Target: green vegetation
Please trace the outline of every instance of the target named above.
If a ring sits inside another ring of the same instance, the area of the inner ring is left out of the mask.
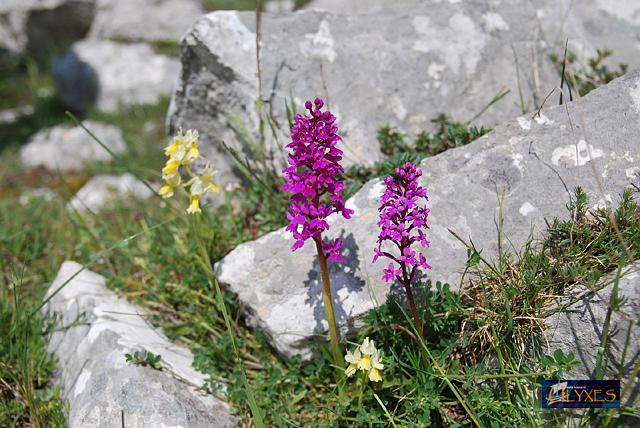
[[[369,167],[358,165],[352,166],[346,170],[346,196],[350,197],[365,183],[373,178],[387,176],[393,173],[396,168],[407,162],[418,163],[425,157],[434,156],[449,149],[463,146],[470,143],[490,131],[488,128],[471,126],[452,120],[446,114],[442,113],[430,121],[436,125],[436,130],[431,133],[423,131],[416,136],[413,144],[406,143],[406,136],[397,129],[387,126],[380,128],[377,137],[384,159]]]
[[[482,356],[487,349],[492,350],[491,342],[497,337],[501,343],[510,344],[509,354],[517,355],[518,349],[538,350],[541,344],[536,342],[541,325],[541,315],[549,315],[545,308],[555,296],[577,284],[584,284],[591,289],[597,289],[604,275],[637,259],[640,254],[640,208],[634,200],[631,189],[624,192],[614,217],[605,209],[589,210],[586,196],[582,189],[576,188],[574,199],[566,206],[573,220],[569,221],[553,220],[548,229],[546,237],[539,246],[525,245],[516,262],[507,254],[496,264],[488,265],[481,276],[472,277],[463,295],[464,300],[473,308],[471,320],[464,334],[474,357]],[[470,248],[476,262],[480,263],[480,255]],[[505,306],[511,309],[505,312]]]
[[[195,353],[195,367],[211,376],[210,389],[217,393],[221,382],[228,385],[228,398],[237,407],[246,424],[250,424],[251,415],[241,378],[243,366],[260,408],[269,410],[265,415],[267,425],[316,426],[335,423],[348,426],[387,425],[389,411],[396,425],[432,425],[455,426],[469,420],[442,376],[399,326],[411,320],[394,298],[366,317],[366,326],[353,343],[368,335],[386,355],[382,386],[341,380],[345,396],[336,395],[329,357],[320,357],[305,365],[295,358],[287,363],[276,357],[263,336],[243,325],[234,295],[224,291],[224,302],[229,309],[233,338],[243,365],[228,349],[233,346],[215,298],[216,292],[198,257],[200,236],[212,261],[218,260],[239,242],[254,236],[239,212],[228,206],[195,222],[184,213],[184,206],[159,208],[156,200],[142,206],[118,201],[98,217],[84,220],[65,210],[62,201],[33,200],[30,205],[16,208],[9,197],[0,201],[0,215],[10,219],[0,242],[14,256],[3,265],[28,267],[15,294],[21,299],[37,302],[62,261],[68,257],[87,263],[92,255],[142,230],[144,234],[106,255],[99,263],[89,267],[108,276],[110,286],[120,290],[154,315],[154,322],[163,327],[171,339],[187,344]],[[521,343],[538,344],[540,327],[520,317],[541,318],[549,295],[582,281],[596,288],[603,274],[626,262],[626,256],[616,236],[608,212],[601,210],[586,214],[583,195],[578,190],[576,202],[568,207],[573,219],[553,222],[541,243],[529,243],[517,258],[505,254],[497,264],[487,264],[470,248],[469,275],[473,279],[461,295],[451,293],[446,284],[422,285],[421,314],[426,323],[426,346],[483,425],[541,426],[556,415],[543,413],[537,406],[536,385],[542,378],[559,377],[572,365],[571,356],[556,354],[547,356],[522,351]],[[640,209],[626,192],[614,217],[634,257],[640,250]],[[44,349],[40,325],[29,329],[29,350]],[[44,413],[53,404],[36,402],[24,405]],[[44,386],[51,361],[40,369],[38,386]],[[491,363],[499,348],[505,373]],[[14,406],[13,400],[3,401],[4,407]],[[168,221],[162,228],[152,226]],[[595,413],[590,418],[600,417],[603,413]],[[523,349],[541,349],[532,345]],[[26,224],[38,225],[27,230]],[[512,395],[505,394],[505,384]]]
[[[9,263],[11,255],[1,253],[3,274],[0,280],[0,366],[0,426],[31,426],[62,427],[66,426],[62,405],[58,388],[46,388],[49,377],[54,368],[54,362],[46,356],[46,342],[42,332],[48,332],[50,325],[38,314],[32,315],[38,301],[22,294],[23,276],[33,274],[18,264]]]
[[[151,46],[154,51],[158,54],[165,55],[171,57],[179,57],[180,53],[180,45],[178,41],[170,39],[164,40],[148,40],[125,37],[112,37],[111,40],[118,43],[128,44],[137,43],[144,43]]]
[[[613,51],[608,49],[598,49],[595,57],[588,58],[585,63],[573,52],[567,50],[563,56],[555,54],[551,54],[551,59],[562,78],[563,87],[566,83],[571,99],[575,93],[583,96],[595,89],[625,74],[628,70],[628,65],[623,63],[618,64],[618,69],[610,69],[607,63],[608,58],[613,54]]]
[[[161,363],[161,356],[147,351],[136,351],[132,354],[128,353],[125,354],[125,361],[130,364],[142,366],[148,366],[157,370],[159,370],[162,368]]]

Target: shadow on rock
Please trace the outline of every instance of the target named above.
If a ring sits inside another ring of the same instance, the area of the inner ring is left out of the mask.
[[[346,326],[348,331],[355,331],[353,313],[353,307],[359,300],[353,297],[364,289],[365,281],[355,275],[361,265],[358,255],[358,247],[352,233],[344,238],[344,231],[340,238],[343,243],[342,252],[345,262],[341,263],[329,262],[329,266],[334,313],[338,326],[342,329]],[[316,325],[314,329],[315,333],[323,333],[328,329],[322,325],[326,318],[323,303],[323,286],[318,257],[316,256],[314,262],[314,268],[309,272],[306,284],[308,291],[308,298],[306,302],[312,306]]]

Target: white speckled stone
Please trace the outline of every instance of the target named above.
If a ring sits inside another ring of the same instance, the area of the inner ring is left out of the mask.
[[[27,144],[20,149],[20,157],[22,164],[27,167],[36,167],[41,166],[52,171],[66,171],[81,170],[86,162],[93,161],[110,162],[113,157],[82,128],[78,126],[74,127],[57,126],[37,132]],[[83,124],[90,131],[107,147],[116,154],[121,153],[127,149],[121,130],[117,127],[96,122],[88,121]]]
[[[79,263],[67,261],[61,267],[46,296],[50,296],[67,282],[45,307],[45,312],[52,316],[56,313],[58,329],[51,336],[49,350],[58,360],[58,368],[55,378],[61,389],[63,399],[69,402],[68,427],[73,428],[108,428],[122,426],[140,428],[153,428],[161,426],[207,428],[213,427],[228,428],[236,426],[236,418],[231,416],[227,405],[212,396],[196,391],[205,381],[204,375],[192,368],[193,357],[188,349],[170,342],[162,333],[151,326],[145,311],[119,297],[105,286],[105,277],[84,269]],[[127,364],[124,355],[138,350],[148,351],[161,356],[161,363],[172,372]]]
[[[120,176],[104,175],[95,176],[90,180],[80,189],[69,203],[70,207],[80,212],[90,211],[95,213],[99,211],[103,206],[116,198],[131,197],[142,200],[152,197],[153,191],[129,172]]]

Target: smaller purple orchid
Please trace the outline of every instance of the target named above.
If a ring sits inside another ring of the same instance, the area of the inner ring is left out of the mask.
[[[401,167],[395,169],[395,176],[385,178],[386,189],[381,198],[381,205],[379,209],[379,220],[377,224],[381,229],[374,252],[373,260],[374,264],[381,256],[391,260],[387,268],[383,269],[383,279],[387,282],[397,281],[404,285],[418,331],[422,336],[422,328],[414,301],[411,286],[418,268],[431,269],[424,255],[415,251],[412,247],[417,243],[424,248],[429,247],[429,242],[426,238],[426,233],[429,210],[421,201],[428,202],[427,189],[421,186],[418,181],[422,174],[421,169],[408,162]],[[394,245],[398,251],[395,255],[388,251],[381,249],[386,242]]]

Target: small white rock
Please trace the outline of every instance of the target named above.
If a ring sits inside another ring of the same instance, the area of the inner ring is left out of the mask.
[[[51,171],[64,171],[81,170],[87,161],[112,161],[112,156],[83,129],[79,126],[71,128],[61,126],[57,126],[39,132],[31,138],[28,144],[21,149],[20,156],[23,165],[27,167],[37,167],[42,166]],[[85,127],[89,130],[107,147],[113,152],[117,154],[125,151],[126,145],[121,130],[114,126],[89,121],[84,123]]]
[[[142,200],[152,196],[152,191],[146,185],[131,174],[127,173],[120,176],[106,175],[95,176],[80,189],[69,203],[70,207],[80,212],[84,212],[88,211],[97,212],[106,204],[116,198],[130,196]]]

